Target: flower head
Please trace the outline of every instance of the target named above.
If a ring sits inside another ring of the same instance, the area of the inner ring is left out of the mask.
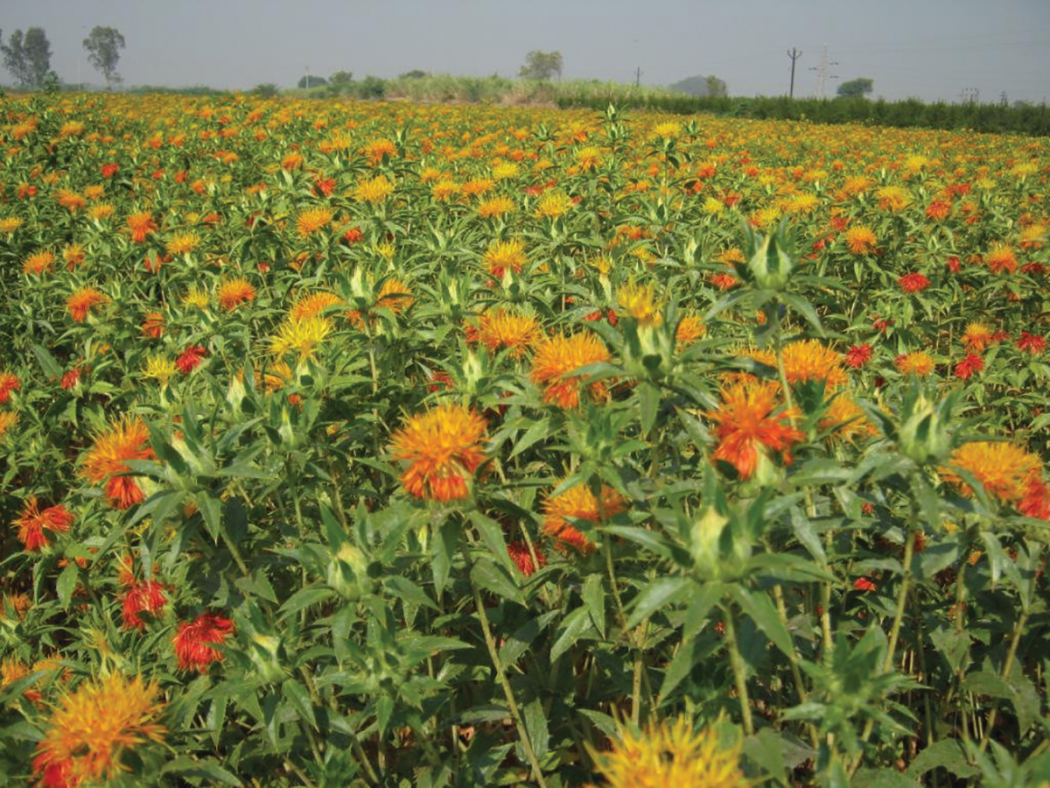
[[[85,454],[79,474],[97,485],[105,483],[108,502],[114,508],[125,509],[145,499],[145,495],[134,478],[120,475],[130,469],[125,463],[129,460],[149,460],[155,458],[154,450],[149,446],[149,430],[141,418],[126,415],[111,423],[108,429],[96,436],[93,447]]]
[[[1022,331],[1021,335],[1016,344],[1019,350],[1034,355],[1040,354],[1047,348],[1047,341],[1044,337],[1037,335],[1033,335],[1026,331]]]
[[[723,391],[721,408],[704,414],[717,423],[716,434],[720,442],[713,457],[731,464],[743,479],[750,477],[757,469],[762,448],[782,452],[790,448],[792,444],[803,439],[804,435],[789,422],[797,413],[788,409],[777,413],[779,386],[770,381],[745,380],[734,384]]]
[[[566,195],[557,191],[551,191],[545,193],[538,201],[536,208],[536,218],[548,218],[555,219],[561,217],[573,207],[573,201]]]
[[[126,753],[147,742],[162,742],[166,734],[166,728],[157,722],[165,706],[159,701],[160,689],[155,682],[145,683],[139,675],[130,679],[118,673],[104,678],[88,680],[80,684],[75,691],[65,696],[50,717],[46,734],[37,746],[37,755],[33,761],[33,770],[44,786],[77,786],[83,783],[92,784],[115,779],[126,768],[121,762]]]
[[[167,252],[172,255],[186,255],[193,251],[200,243],[200,238],[196,233],[189,232],[178,234],[172,237],[166,245]]]
[[[305,237],[310,235],[321,229],[330,223],[335,215],[332,209],[322,207],[318,208],[309,209],[300,213],[297,218],[297,229],[300,235]]]
[[[864,366],[872,358],[873,352],[872,346],[868,344],[858,345],[851,346],[849,350],[845,355],[844,359],[847,365],[855,369]]]
[[[899,284],[902,290],[907,293],[913,293],[920,292],[925,289],[930,285],[930,281],[923,275],[919,273],[910,273],[900,277]]]
[[[676,329],[676,343],[679,349],[687,347],[694,344],[704,337],[707,332],[707,328],[700,318],[692,315],[687,315],[681,319]]]
[[[652,285],[643,286],[632,283],[622,287],[618,295],[618,303],[626,315],[632,318],[640,325],[660,326],[662,318]]]
[[[869,228],[865,226],[861,226],[852,228],[846,232],[846,242],[852,254],[857,255],[865,255],[873,253],[876,249],[877,239],[875,233]]]
[[[55,255],[50,251],[46,250],[42,250],[31,255],[23,262],[23,272],[27,275],[34,275],[38,276],[44,273],[52,270],[55,259]]]
[[[342,304],[342,299],[333,293],[321,291],[304,295],[298,298],[289,314],[289,318],[294,321],[300,321],[320,314],[329,307]]]
[[[503,348],[509,348],[513,358],[519,359],[533,346],[540,341],[543,335],[539,325],[534,316],[520,315],[500,309],[486,313],[479,318],[478,339],[487,348],[493,352]]]
[[[409,418],[403,427],[394,433],[390,445],[394,458],[409,465],[400,478],[402,485],[414,497],[427,500],[446,501],[459,500],[469,496],[468,480],[485,458],[481,443],[485,436],[486,422],[473,411],[457,404],[445,404]]]
[[[555,540],[559,547],[572,547],[585,553],[593,551],[595,545],[571,523],[572,519],[585,520],[595,524],[601,523],[626,510],[627,502],[620,493],[607,485],[603,485],[597,498],[586,484],[581,483],[572,487],[556,496],[549,497],[544,501],[543,508],[545,518],[543,528],[545,534]]]
[[[299,320],[292,318],[286,319],[279,327],[277,335],[270,339],[270,351],[278,356],[293,350],[298,353],[301,361],[313,358],[318,348],[321,344],[333,330],[332,320],[315,315]]]
[[[990,327],[985,324],[978,322],[972,322],[967,327],[963,334],[962,338],[966,345],[968,350],[979,352],[994,343],[994,333]]]
[[[143,374],[144,378],[157,380],[163,385],[167,383],[169,379],[175,375],[176,371],[176,364],[164,356],[149,356]]]
[[[985,265],[994,273],[1001,273],[1005,272],[1011,274],[1016,271],[1018,264],[1015,254],[1012,247],[1008,245],[999,243],[1001,244],[994,244],[984,259]]]
[[[19,379],[14,373],[6,372],[0,372],[0,404],[5,404],[9,402],[11,397],[11,393],[21,389],[21,383]]]
[[[1038,480],[1041,469],[1040,458],[1018,446],[1004,442],[986,442],[980,441],[967,443],[956,449],[951,458],[951,467],[939,469],[943,479],[957,486],[967,496],[972,494],[971,488],[954,472],[953,467],[962,468],[974,476],[991,496],[1006,502],[1017,502],[1025,497],[1028,486],[1033,479]]]
[[[497,278],[502,278],[507,268],[517,273],[521,272],[526,261],[526,257],[523,243],[519,240],[513,239],[509,241],[497,241],[490,245],[484,256],[484,263],[490,275]]]
[[[162,335],[164,327],[165,319],[163,313],[154,312],[150,312],[146,314],[142,324],[142,334],[148,338],[157,339]]]
[[[88,287],[77,290],[66,300],[67,310],[74,322],[84,322],[93,307],[108,303],[110,299],[96,289]]]
[[[967,379],[977,372],[983,370],[984,366],[983,360],[979,355],[971,353],[956,365],[954,370],[956,377],[963,379]]]
[[[547,564],[547,557],[539,547],[533,545],[536,561],[533,560],[533,553],[525,542],[512,542],[507,545],[508,553],[512,560],[525,577],[529,577]]]
[[[63,505],[57,505],[40,510],[35,496],[31,496],[26,502],[20,515],[14,524],[18,532],[18,538],[23,544],[27,552],[34,552],[48,546],[49,542],[45,530],[54,533],[66,533],[73,523],[74,517]]]
[[[167,602],[163,585],[156,581],[149,580],[141,581],[133,580],[124,596],[122,610],[123,625],[125,629],[132,629],[145,630],[146,622],[139,614],[144,613],[155,615],[161,611]]]
[[[579,387],[582,379],[572,373],[589,365],[610,360],[611,356],[605,346],[594,334],[587,332],[569,336],[559,335],[547,339],[540,344],[534,356],[531,377],[535,383],[546,386],[543,399],[548,403],[554,403],[563,408],[576,408],[580,401]],[[605,398],[605,386],[599,382],[591,385],[590,389],[593,396]]]
[[[189,346],[178,357],[174,364],[183,375],[187,375],[200,366],[203,360],[207,355],[207,349],[201,346]]]
[[[375,178],[360,182],[356,187],[353,194],[355,199],[361,202],[366,202],[375,204],[384,202],[394,190],[394,186],[384,175],[380,175]]]
[[[479,217],[484,218],[496,218],[504,216],[516,210],[516,203],[510,197],[504,196],[497,196],[486,201],[480,204],[477,209]],[[438,187],[434,187],[436,192]]]
[[[230,311],[242,304],[252,301],[256,296],[256,290],[245,278],[236,278],[223,282],[220,286],[217,294],[220,306],[223,310]]]
[[[894,362],[897,369],[901,374],[908,375],[914,375],[920,377],[925,377],[932,373],[934,369],[934,361],[929,355],[922,351],[916,351],[899,355]]]
[[[705,728],[696,733],[685,717],[680,717],[673,723],[652,724],[643,735],[637,736],[622,727],[620,731],[620,739],[608,753],[595,754],[598,773],[604,778],[603,788],[710,788],[746,788],[751,784],[745,778],[739,764],[741,745],[725,746],[714,728]]]
[[[205,673],[211,664],[224,659],[224,654],[212,646],[223,644],[234,628],[230,620],[216,613],[207,612],[200,615],[193,621],[180,624],[179,629],[172,642],[179,661],[179,670],[194,670],[200,673]]]

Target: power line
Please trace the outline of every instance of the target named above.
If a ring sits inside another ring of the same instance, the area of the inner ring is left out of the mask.
[[[830,73],[831,67],[840,64],[836,61],[829,60],[828,51],[828,46],[823,44],[820,63],[817,67],[811,67],[811,70],[817,71],[818,80],[817,95],[818,99],[824,99],[828,98],[828,81],[839,77]]]

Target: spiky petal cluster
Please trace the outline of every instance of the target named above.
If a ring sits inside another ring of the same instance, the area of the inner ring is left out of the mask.
[[[545,517],[543,529],[545,534],[555,540],[559,547],[572,547],[586,553],[594,549],[595,545],[571,523],[572,519],[584,520],[597,524],[604,521],[627,509],[627,503],[621,494],[607,485],[603,485],[597,498],[586,484],[579,484],[558,495],[547,498],[543,506]]]
[[[220,286],[217,294],[220,306],[223,310],[230,311],[243,304],[252,301],[256,296],[256,289],[245,278],[236,278],[223,282]]]
[[[485,436],[486,421],[471,410],[456,404],[445,404],[410,418],[405,425],[392,436],[391,449],[395,459],[409,464],[401,477],[402,486],[414,497],[427,500],[448,501],[464,499],[469,496],[468,477],[472,476],[485,457],[481,443]]]
[[[126,463],[130,460],[149,460],[155,458],[155,453],[149,445],[149,433],[145,422],[140,418],[127,415],[111,423],[110,428],[97,436],[93,446],[84,457],[80,474],[95,484],[105,484],[106,494],[110,506],[121,509],[125,509],[145,499],[145,495],[134,478],[117,475],[130,470]]]
[[[74,322],[84,322],[93,307],[107,303],[109,299],[96,289],[88,287],[77,290],[67,300],[67,309]]]
[[[713,457],[731,464],[743,479],[750,477],[757,467],[762,449],[783,452],[805,436],[789,422],[795,413],[789,410],[777,412],[779,387],[776,383],[744,380],[725,389],[722,394],[723,403],[718,410],[706,413],[707,417],[717,423],[716,434],[720,442]]]
[[[505,348],[511,349],[512,358],[520,358],[542,338],[542,332],[536,319],[532,316],[515,314],[502,309],[483,314],[479,320],[478,333],[478,340],[492,352]]]
[[[953,452],[950,467],[939,469],[943,479],[959,487],[965,496],[972,494],[972,490],[953,469],[954,467],[966,470],[982,484],[988,494],[1005,502],[1018,502],[1024,498],[1032,481],[1040,479],[1041,465],[1040,458],[1018,446],[1005,442],[990,442],[978,441],[964,444]]]
[[[581,377],[573,374],[579,369],[595,363],[608,361],[611,357],[606,347],[593,333],[580,333],[570,336],[558,335],[547,339],[537,349],[533,362],[531,377],[534,382],[545,387],[544,402],[556,404],[563,408],[570,409],[579,406]],[[590,385],[592,396],[605,397],[605,388],[600,382]]]
[[[49,545],[49,541],[45,533],[45,529],[54,533],[64,533],[68,531],[74,520],[73,515],[62,505],[57,505],[40,510],[35,496],[30,496],[25,505],[18,519],[14,524],[18,532],[18,538],[23,544],[27,552],[37,551]]]
[[[37,754],[33,762],[33,770],[41,785],[69,787],[107,782],[118,777],[126,768],[122,761],[125,754],[143,744],[163,741],[167,731],[157,720],[165,707],[159,700],[160,690],[155,682],[146,683],[139,675],[129,679],[123,675],[115,674],[104,678],[85,681],[62,700],[52,713],[44,739],[37,746]]]
[[[697,733],[683,716],[672,722],[651,725],[643,735],[636,735],[622,727],[620,731],[620,740],[614,743],[611,752],[594,754],[598,772],[604,780],[602,788],[685,788],[695,786],[707,788],[746,788],[749,784],[739,766],[740,743],[727,747],[713,728],[705,728]]]
[[[163,585],[159,582],[150,580],[140,581],[133,580],[123,598],[122,616],[124,628],[130,630],[146,630],[146,621],[139,614],[144,613],[155,615],[161,611],[167,602]]]
[[[212,646],[223,644],[234,628],[230,620],[216,613],[207,612],[200,615],[191,622],[182,623],[172,642],[179,661],[179,670],[194,670],[200,673],[205,673],[213,662],[220,661],[224,658],[223,653]]]

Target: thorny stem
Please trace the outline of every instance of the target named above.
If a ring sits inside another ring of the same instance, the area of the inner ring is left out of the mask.
[[[547,788],[538,759],[534,751],[512,688],[505,674],[494,639],[492,635],[481,592],[472,576],[470,580],[478,616],[489,653],[498,681],[504,693],[522,745],[531,766],[534,778],[541,788]],[[469,555],[466,554],[468,569],[471,563]]]
[[[733,615],[730,607],[727,603],[722,608],[724,612],[725,638],[740,704],[745,735],[750,736],[754,735],[754,726],[746,683],[746,676],[743,661],[740,655],[737,642]]]
[[[1012,633],[1007,655],[999,677],[1006,681],[1011,672],[1018,648],[1020,639],[1027,621],[1028,613],[1022,613],[1016,624]],[[999,703],[995,702],[989,714],[988,720],[978,749],[983,753],[987,748],[996,720]]]

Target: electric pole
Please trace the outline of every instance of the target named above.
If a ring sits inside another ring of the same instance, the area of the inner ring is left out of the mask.
[[[791,74],[790,81],[789,98],[793,98],[795,78],[795,73],[796,61],[802,56],[803,52],[793,47],[787,54],[791,61]]]
[[[641,70],[640,66],[636,68],[636,80],[635,84],[636,88],[640,87],[640,78],[642,74],[642,70]]]
[[[840,64],[836,61],[832,61],[829,57],[826,43],[822,48],[821,58],[819,66],[810,68],[817,72],[818,79],[817,96],[820,99],[828,99],[828,81],[832,79],[837,79],[839,76],[830,74],[831,67]]]

